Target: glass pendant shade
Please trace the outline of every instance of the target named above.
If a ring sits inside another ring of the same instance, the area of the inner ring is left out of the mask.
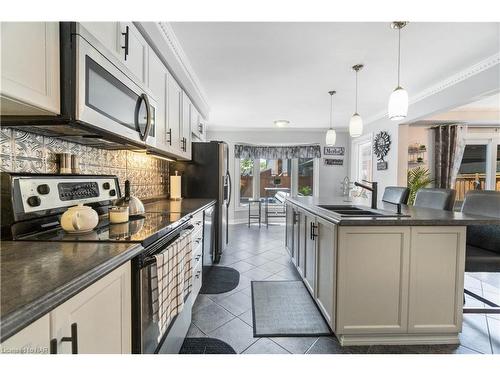
[[[358,113],[354,113],[350,120],[349,125],[349,132],[351,137],[358,137],[362,135],[363,131],[363,122],[361,117]]]
[[[404,119],[407,115],[408,109],[408,94],[406,90],[398,86],[392,93],[390,97],[388,108],[388,114],[390,119],[394,121],[400,120]]]
[[[336,131],[333,129],[329,129],[326,134],[326,138],[325,142],[327,146],[334,146],[336,142]]]

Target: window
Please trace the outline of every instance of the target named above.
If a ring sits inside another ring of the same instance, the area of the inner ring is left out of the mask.
[[[291,188],[291,159],[278,159],[272,160],[264,159],[260,159],[259,170],[260,183],[259,185],[260,197],[265,197],[266,193],[265,188],[270,187]]]
[[[467,191],[474,189],[483,190],[495,190],[500,191],[500,137],[498,129],[473,128],[469,128],[467,135],[465,136],[466,144],[464,153],[455,183],[456,199],[459,203],[462,202]]]
[[[372,144],[371,140],[359,144],[358,149],[358,168],[357,177],[358,181],[365,180],[372,181]]]
[[[257,199],[266,197],[266,187],[273,187],[288,188],[293,194],[300,193],[304,195],[313,195],[314,163],[314,158],[301,159],[239,159],[240,186],[239,193],[239,201],[240,205],[246,205],[249,199]],[[270,197],[275,194],[269,194]]]
[[[460,167],[455,184],[456,196],[457,201],[463,201],[465,195],[468,190],[484,190],[486,185],[486,172],[487,150],[487,145],[485,144],[473,145],[475,144],[470,144],[465,147],[464,153]]]
[[[497,146],[496,168],[495,187],[496,192],[497,191],[500,191],[500,145],[497,145]]]
[[[253,184],[254,162],[252,159],[241,159],[240,162],[240,202],[247,203],[249,199],[253,199]]]
[[[309,196],[313,195],[313,180],[314,162],[314,158],[298,158],[298,193],[305,196]]]

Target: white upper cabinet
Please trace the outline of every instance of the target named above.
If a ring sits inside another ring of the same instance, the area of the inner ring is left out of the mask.
[[[60,80],[59,57],[59,23],[55,22],[1,22],[1,82],[0,86],[1,108],[1,115],[51,115],[60,113]]]
[[[167,145],[176,153],[181,153],[181,138],[182,116],[182,101],[183,91],[172,76],[168,73],[167,80],[167,124],[165,137]]]
[[[106,51],[99,51],[104,54],[110,53],[119,59],[133,76],[141,83],[147,84],[148,51],[149,47],[146,41],[132,22],[83,22],[80,24],[108,50]]]
[[[122,22],[120,25],[120,33],[121,35],[119,49],[122,60],[127,67],[142,83],[146,83],[146,73],[148,49],[148,44],[134,25],[130,22]]]
[[[117,56],[120,50],[119,45],[121,38],[121,31],[119,22],[81,22],[81,25],[89,32],[110,52]],[[105,51],[101,51],[102,53]]]
[[[167,77],[168,73],[166,68],[153,50],[150,48],[148,55],[148,86],[157,104],[155,120],[155,143],[153,146],[166,151],[169,149],[166,137],[167,117],[166,119],[167,96]]]
[[[184,158],[191,159],[191,109],[192,105],[191,101],[185,92],[183,92],[182,105],[182,119],[180,132],[181,134],[181,149]]]

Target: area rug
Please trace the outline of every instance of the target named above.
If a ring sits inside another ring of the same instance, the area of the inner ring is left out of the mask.
[[[229,267],[215,266],[204,266],[203,269],[202,282],[202,286],[200,292],[202,294],[219,294],[227,292],[232,290],[236,288],[239,283],[240,275],[238,271],[234,269]]]
[[[179,353],[180,354],[236,354],[235,350],[228,344],[218,339],[212,338],[186,338],[184,341]]]
[[[331,335],[330,329],[321,314],[302,281],[252,281],[252,300],[254,337],[302,336],[314,336]]]

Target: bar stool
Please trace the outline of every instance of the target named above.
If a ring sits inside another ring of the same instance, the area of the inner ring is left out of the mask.
[[[249,228],[251,224],[251,220],[256,219],[258,220],[259,228],[261,227],[261,222],[262,204],[262,200],[260,199],[249,199],[248,202],[248,226]],[[252,213],[251,209],[253,204],[256,204],[254,203],[258,203],[258,214],[256,213]]]
[[[422,188],[417,191],[414,204],[415,207],[430,208],[451,211],[453,210],[454,201],[455,197],[455,189],[426,188]]]

